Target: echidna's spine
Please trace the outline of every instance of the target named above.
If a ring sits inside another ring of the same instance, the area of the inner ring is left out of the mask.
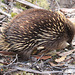
[[[75,28],[73,24],[69,21],[62,15],[56,12],[49,11],[41,9],[31,9],[26,11],[25,11],[16,16],[9,24],[3,31],[0,39],[1,39],[0,43],[2,51],[3,50],[8,51],[12,51],[17,53],[21,55],[21,54],[26,57],[26,56],[28,57],[32,54],[37,54],[39,52],[45,52],[57,49],[59,49],[63,48],[67,46],[66,44],[71,42],[74,36],[75,30]],[[33,52],[35,51],[35,53],[31,53]]]

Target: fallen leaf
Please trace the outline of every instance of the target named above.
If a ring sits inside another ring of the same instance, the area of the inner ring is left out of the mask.
[[[0,51],[0,54],[7,55],[16,55],[14,54],[16,53],[12,52]]]
[[[51,66],[56,66],[58,65],[51,62],[49,62]]]
[[[66,55],[65,56],[72,54],[74,51],[75,53],[75,49],[74,49],[72,50],[71,50],[67,52],[64,52],[57,55],[62,56]]]
[[[3,69],[0,70],[3,71]]]
[[[45,60],[51,58],[51,56],[43,56],[40,58],[40,56],[32,56],[34,57],[38,59],[40,59],[38,58]]]
[[[65,64],[63,63],[59,64],[55,64],[51,62],[49,62],[51,66],[55,67],[56,66],[63,66]]]
[[[66,57],[67,56],[62,56],[62,57],[55,60],[55,61],[59,63],[60,62],[64,61]]]

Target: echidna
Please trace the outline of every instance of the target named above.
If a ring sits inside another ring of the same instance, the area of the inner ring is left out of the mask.
[[[74,25],[67,19],[62,15],[56,12],[46,10],[42,9],[30,9],[26,10],[19,14],[11,21],[7,27],[5,26],[3,31],[0,36],[0,48],[3,52],[4,51],[14,52],[18,54],[25,59],[29,59],[32,54],[43,53],[50,52],[52,50],[65,48],[69,42],[70,43],[71,43],[74,36],[75,28],[74,30]]]

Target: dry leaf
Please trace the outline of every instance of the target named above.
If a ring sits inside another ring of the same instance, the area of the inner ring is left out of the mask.
[[[64,56],[65,55],[66,56],[72,54],[75,50],[74,48],[73,50],[71,50],[67,52],[60,53],[59,56]]]
[[[49,62],[51,66],[55,67],[56,66],[63,66],[65,64],[63,63],[59,64],[55,64],[51,62]]]
[[[16,55],[14,54],[16,53],[12,52],[0,51],[0,54],[9,55]]]
[[[72,9],[64,8],[62,8],[60,11],[64,13],[74,13],[75,11],[75,9],[70,8]]]
[[[44,56],[40,58],[41,57],[39,56],[32,56],[34,57],[38,59],[40,59],[38,58],[45,60],[51,58],[51,56]]]
[[[54,60],[57,62],[61,62],[65,60],[66,56],[62,56],[61,58]]]
[[[51,62],[49,62],[51,66],[56,66],[58,65]]]
[[[73,23],[75,23],[75,18],[66,18],[69,20]]]

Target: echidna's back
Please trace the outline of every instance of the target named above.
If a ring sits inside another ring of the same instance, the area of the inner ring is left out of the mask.
[[[60,15],[59,14],[54,12],[41,9],[29,9],[31,10],[27,10],[23,12],[18,15],[11,21],[9,25],[4,31],[2,34],[3,42],[0,43],[3,44],[2,50],[11,51],[15,52],[19,54],[21,53],[25,56],[23,57],[27,56],[28,57],[32,54],[30,53],[35,54],[34,53],[32,53],[36,47],[37,51],[36,53],[35,53],[36,54],[40,52],[43,53],[41,52],[46,52],[50,50],[59,49],[64,48],[65,47],[67,42],[71,43],[70,42],[72,41],[74,34],[74,30],[73,26],[71,22],[68,23],[67,21],[68,21],[64,16]],[[41,49],[45,48],[44,49],[44,50]]]

